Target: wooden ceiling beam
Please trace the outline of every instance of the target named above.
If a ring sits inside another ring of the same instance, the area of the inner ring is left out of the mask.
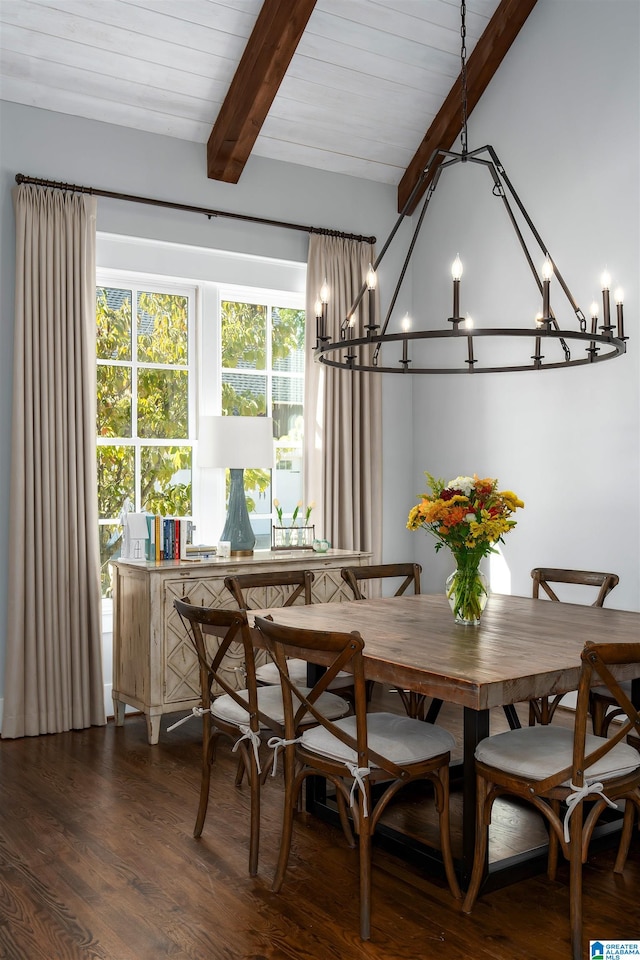
[[[207,177],[237,184],[315,5],[316,0],[264,0],[253,30],[207,143]]]
[[[467,116],[471,113],[538,0],[502,0],[467,61]],[[398,211],[402,211],[435,149],[450,150],[462,129],[462,83],[460,75],[452,87],[401,180],[398,187]],[[407,213],[412,214],[428,186],[426,179]]]

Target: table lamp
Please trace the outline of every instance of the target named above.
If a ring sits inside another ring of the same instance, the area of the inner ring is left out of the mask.
[[[269,469],[274,467],[273,419],[265,417],[225,416],[200,417],[198,460],[199,467],[230,468],[230,490],[226,521],[220,540],[230,542],[231,556],[252,556],[255,544],[255,536],[249,518],[244,488],[244,469],[249,467]]]

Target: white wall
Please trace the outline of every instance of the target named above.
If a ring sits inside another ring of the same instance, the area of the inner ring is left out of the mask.
[[[530,595],[530,567],[542,565],[614,571],[621,577],[609,604],[626,609],[640,609],[640,513],[639,444],[640,440],[639,234],[639,4],[635,2],[575,2],[540,0],[469,122],[469,148],[492,144],[573,293],[587,315],[593,298],[601,301],[599,277],[606,266],[624,290],[628,355],[610,362],[565,371],[415,379],[413,401],[415,485],[421,490],[423,469],[446,479],[469,472],[498,477],[504,487],[515,490],[527,503],[503,548],[515,594]],[[429,303],[444,318],[451,313],[451,283],[447,269],[458,251],[464,263],[460,310],[470,312],[479,327],[512,310],[517,323],[541,310],[541,299],[530,279],[525,288],[514,281],[516,268],[506,251],[494,248],[491,224],[502,218],[501,202],[489,196],[480,213],[476,194],[467,191],[464,169],[452,192],[438,196],[450,173],[443,178],[433,200],[434,230],[424,236],[414,260],[414,304]],[[435,557],[432,538],[419,532],[418,559],[424,563],[427,587],[436,591],[453,565],[447,550]],[[434,270],[415,267],[427,255],[435,260]],[[551,304],[560,310],[560,298],[554,291]]]

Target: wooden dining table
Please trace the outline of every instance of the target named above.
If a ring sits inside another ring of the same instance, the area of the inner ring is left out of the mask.
[[[291,607],[252,612],[290,626],[330,631],[358,631],[364,639],[364,666],[366,679],[383,682],[463,707],[462,814],[462,856],[458,864],[461,881],[465,886],[471,871],[475,838],[475,796],[474,750],[479,741],[490,734],[490,710],[549,695],[576,691],[580,674],[580,654],[586,642],[637,642],[640,637],[640,613],[496,594],[491,595],[479,626],[472,627],[456,624],[445,596],[424,594],[418,595]],[[523,857],[517,864],[503,861],[491,864],[492,886],[497,886],[528,871],[522,869]],[[640,683],[631,667],[618,668],[617,679],[632,679],[634,703],[640,698]],[[312,795],[307,805],[318,812],[323,800]]]

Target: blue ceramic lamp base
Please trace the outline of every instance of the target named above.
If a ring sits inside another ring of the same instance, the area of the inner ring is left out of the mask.
[[[221,540],[230,542],[230,549],[231,555],[241,556],[245,555],[249,556],[253,554],[256,539],[250,522],[244,489],[244,470],[240,468],[231,468],[230,473],[230,490],[227,517]]]

